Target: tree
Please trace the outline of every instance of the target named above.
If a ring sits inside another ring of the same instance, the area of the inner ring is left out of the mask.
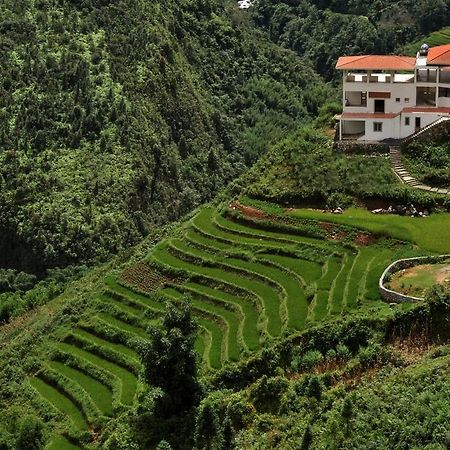
[[[193,319],[189,301],[185,297],[176,307],[173,303],[168,303],[162,327],[153,327],[150,331],[150,340],[141,350],[141,356],[144,368],[144,376],[147,383],[164,391],[164,396],[155,403],[155,414],[160,417],[169,417],[175,415],[181,415],[199,403],[200,397],[200,387],[197,377],[197,361],[194,349],[197,327],[196,323]]]
[[[207,400],[201,405],[197,414],[195,436],[195,440],[196,448],[200,450],[208,450],[219,449],[223,447],[221,441],[222,430],[221,429],[218,416],[213,404]]]
[[[44,427],[42,422],[37,418],[33,416],[26,416],[19,424],[17,439],[16,444],[17,449],[24,450],[39,450],[44,448],[45,439],[44,436]]]
[[[350,427],[350,421],[353,415],[353,403],[350,397],[351,396],[347,396],[344,401],[341,413],[341,416],[346,428],[346,433],[347,437],[349,435]]]
[[[302,450],[309,450],[313,440],[313,435],[311,425],[308,424],[304,432],[300,448]]]

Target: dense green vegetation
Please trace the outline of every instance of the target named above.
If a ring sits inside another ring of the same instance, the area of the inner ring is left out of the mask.
[[[407,45],[402,49],[402,53],[406,55],[415,56],[418,50],[423,43],[427,43],[430,47],[450,44],[450,27],[446,27],[431,33],[427,35],[413,43]]]
[[[329,79],[336,77],[334,66],[339,56],[357,54],[381,54],[390,53],[423,35],[450,24],[450,4],[448,0],[401,0],[373,1],[361,0],[308,0],[281,2],[274,0],[258,0],[253,15],[255,22],[266,30],[273,41],[285,47],[292,49],[298,54],[312,61],[317,72]]]
[[[87,0],[83,2],[43,0],[7,1],[0,6],[1,49],[0,92],[0,265],[33,272],[54,266],[101,260],[139,241],[155,223],[172,220],[211,198],[272,143],[315,113],[331,92],[315,75],[310,64],[270,43],[262,33],[251,27],[235,7],[225,10],[224,2],[194,0],[155,2]]]
[[[355,228],[295,217],[278,206],[260,202],[255,204],[265,208],[263,217],[253,218],[248,209],[256,202],[242,200],[218,210],[214,207],[203,207],[168,238],[154,245],[146,258],[153,271],[154,289],[149,286],[146,292],[122,280],[119,274],[112,274],[74,299],[49,303],[46,311],[55,311],[35,321],[30,335],[15,342],[17,324],[10,336],[5,332],[2,359],[8,362],[0,376],[6,381],[15,370],[18,385],[23,385],[3,399],[2,407],[7,411],[20,397],[23,410],[35,409],[45,421],[48,431],[53,430],[51,445],[61,441],[58,430],[64,431],[68,444],[84,445],[92,440],[91,432],[113,426],[114,433],[103,434],[99,444],[109,449],[153,446],[165,438],[177,448],[192,448],[192,440],[202,441],[205,405],[198,402],[210,392],[209,383],[196,384],[201,373],[217,379],[238,368],[256,351],[269,349],[284,337],[301,332],[309,333],[325,320],[337,320],[341,317],[376,317],[384,321],[410,307],[389,308],[378,296],[378,277],[392,259],[423,253],[406,243],[382,238],[375,238]],[[38,337],[33,344],[34,351],[22,362],[17,351],[33,336]],[[196,340],[186,307],[187,300],[200,332]],[[182,309],[169,308],[160,328],[167,298]],[[193,430],[197,422],[196,438],[191,432],[173,434],[173,428]],[[142,262],[125,270],[128,281],[133,267],[142,273]],[[305,363],[296,358],[292,367],[302,367]],[[127,427],[114,426],[114,417]],[[194,347],[197,351],[197,363],[192,352]],[[215,406],[211,414],[220,414]],[[180,396],[184,391],[192,397]],[[159,279],[169,280],[161,285]],[[142,433],[143,429],[155,431]]]
[[[450,148],[448,140],[448,136],[442,136],[442,138],[424,143],[420,142],[412,142],[404,146],[402,152],[405,165],[413,176],[424,183],[433,186],[450,188]]]
[[[272,147],[239,181],[237,187],[251,197],[292,205],[308,205],[332,208],[349,206],[356,200],[367,201],[381,199],[384,203],[388,202],[404,204],[414,203],[429,208],[434,207],[445,199],[417,190],[401,184],[392,172],[389,160],[382,156],[369,158],[364,155],[347,155],[338,153],[333,150],[331,141],[320,129],[304,127]]]
[[[70,283],[86,274],[88,270],[85,266],[81,266],[75,267],[69,266],[63,269],[48,269],[45,278],[39,281],[34,275],[23,272],[19,272],[12,269],[0,269],[0,323],[4,323],[23,314],[28,310],[43,304],[61,294]]]
[[[114,1],[96,0],[5,0],[0,6],[0,319],[0,387],[0,449],[95,450],[277,448],[448,448],[448,293],[433,286],[422,303],[391,305],[379,298],[378,280],[385,267],[396,258],[448,252],[449,213],[435,211],[450,204],[439,197],[399,185],[385,157],[349,156],[333,152],[330,137],[337,90],[323,81],[335,79],[332,67],[340,53],[388,52],[449,23],[449,1],[351,2],[261,0],[249,11],[239,11],[234,3],[223,0]],[[371,215],[361,203],[413,202],[434,211],[428,219]],[[414,157],[443,162],[446,142],[439,147],[419,149]],[[298,207],[349,207],[341,216]],[[88,271],[85,266],[108,260],[114,253],[117,257]],[[443,181],[445,174],[432,167],[433,176]],[[182,222],[157,227],[183,216]],[[215,202],[195,208],[215,197]]]

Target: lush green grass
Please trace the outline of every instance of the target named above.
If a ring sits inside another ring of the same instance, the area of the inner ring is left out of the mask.
[[[288,213],[295,217],[326,221],[350,226],[378,234],[412,242],[418,245],[423,249],[442,254],[450,253],[450,213],[436,213],[426,218],[416,218],[393,215],[376,215],[364,209],[356,208],[350,208],[341,215],[303,209],[298,209]]]
[[[335,279],[338,275],[342,266],[343,262],[343,258],[341,257],[334,256],[329,258],[326,264],[324,273],[322,277],[318,280],[317,285],[318,290],[325,290],[330,291],[332,287],[333,283]]]
[[[324,319],[326,316],[328,311],[329,297],[330,296],[329,291],[325,290],[318,290],[315,297],[314,301],[312,305],[313,313],[312,317],[313,321],[318,321]]]
[[[115,376],[121,382],[121,402],[126,405],[130,405],[133,403],[135,394],[137,389],[137,377],[129,371],[106,359],[73,345],[61,342],[56,344],[55,344],[58,349],[68,354],[82,359],[94,365],[95,366],[108,372]]]
[[[225,325],[227,341],[226,350],[227,348],[226,358],[236,361],[239,359],[240,351],[240,347],[241,325],[236,313],[216,304],[217,303],[197,299],[194,294],[192,304],[194,312],[198,312],[201,318],[205,318],[205,313],[213,318],[220,325]],[[177,292],[181,298],[183,294],[182,291],[172,288],[166,288],[161,291],[163,293],[172,293]]]
[[[225,351],[225,334],[218,323],[212,320],[208,320],[198,316],[197,321],[202,328],[206,329],[212,341],[208,344],[207,361],[211,367],[217,369],[222,366],[223,354]],[[182,293],[174,289],[166,288],[161,292],[169,298],[174,300],[178,300],[182,298]]]
[[[81,450],[81,447],[78,446],[73,444],[69,441],[63,436],[59,435],[53,435],[48,444],[46,445],[45,450]]]
[[[234,258],[224,258],[219,255],[215,255],[202,250],[187,246],[181,241],[177,240],[177,248],[182,247],[183,250],[192,254],[200,258],[212,259],[216,262],[240,270],[247,271],[250,273],[254,273],[264,278],[280,288],[285,301],[279,307],[279,312],[281,316],[288,314],[288,319],[287,326],[293,328],[298,329],[302,328],[306,319],[308,306],[303,291],[303,287],[297,278],[290,276],[284,271],[273,266],[260,263],[259,260],[247,261]]]
[[[106,305],[110,305],[116,308],[126,314],[132,317],[138,317],[142,316],[142,309],[145,306],[136,305],[138,306],[131,306],[124,302],[107,295],[108,294],[101,294],[96,299]]]
[[[67,397],[51,386],[46,383],[38,377],[34,377],[29,379],[31,386],[36,389],[37,392],[56,409],[69,418],[75,427],[81,430],[87,430],[88,426],[82,413],[74,403]]]
[[[326,241],[320,239],[304,236],[302,236],[300,230],[298,234],[284,232],[263,230],[259,228],[254,228],[228,219],[219,214],[216,214],[211,218],[216,226],[221,229],[231,233],[235,233],[241,236],[253,236],[258,235],[259,237],[271,240],[275,242],[282,242],[288,244],[306,244],[315,246],[328,248],[334,246]]]
[[[95,317],[107,324],[118,329],[128,333],[132,335],[135,335],[142,338],[147,338],[148,336],[146,330],[129,324],[128,323],[118,319],[110,314],[99,312],[101,313],[97,313]]]
[[[57,361],[49,361],[48,366],[53,370],[79,384],[91,398],[94,403],[104,416],[111,416],[113,412],[112,401],[112,391],[97,380],[89,376],[82,372]]]
[[[402,53],[406,55],[415,56],[418,51],[423,43],[427,43],[431,47],[448,44],[450,43],[450,28],[447,27],[440,30],[433,32],[427,36],[424,37],[419,40],[404,47]]]
[[[271,306],[273,311],[273,305],[278,303],[278,298],[276,292],[264,283],[244,277],[235,273],[228,272],[222,269],[213,267],[205,267],[185,261],[171,254],[168,250],[168,243],[166,242],[157,246],[151,254],[151,258],[165,265],[178,269],[184,270],[193,274],[198,274],[210,279],[215,283],[220,282],[227,284],[232,288],[234,286],[247,292],[257,298],[264,307],[266,312],[267,324],[267,332],[273,336],[278,336],[281,331],[281,321],[279,316],[277,307],[275,307],[275,314],[269,317],[267,313],[268,306]]]
[[[124,345],[112,342],[106,339],[102,338],[83,329],[79,328],[71,331],[72,335],[88,340],[96,344],[114,351],[121,353],[125,355],[129,358],[138,361],[139,359],[138,353],[134,350]]]
[[[364,294],[365,282],[367,275],[368,268],[371,263],[372,259],[376,257],[376,255],[379,251],[379,249],[375,247],[364,247],[360,249],[358,254],[354,260],[352,268],[348,278],[348,282],[345,295],[345,307],[349,309],[356,308],[358,300],[362,298]]]
[[[343,264],[339,273],[335,279],[332,289],[330,297],[329,314],[340,314],[343,310],[345,299],[346,289],[347,283],[353,264],[355,257],[347,252],[344,256]]]
[[[322,275],[322,268],[320,264],[313,262],[297,258],[290,257],[281,255],[269,254],[262,254],[260,258],[266,259],[273,262],[278,264],[294,272],[302,279],[305,284],[310,284],[318,280]]]
[[[256,291],[261,298],[265,299],[265,304],[266,314],[271,318],[276,316],[280,316],[281,301],[278,290],[279,286],[272,286],[273,280],[267,276],[266,270],[253,263],[248,264],[244,261],[233,258],[223,258],[219,257],[215,258],[210,254],[198,249],[188,246],[182,240],[174,239],[170,243],[176,250],[184,255],[197,257],[202,261],[200,265],[207,265],[206,261],[213,261],[216,267],[223,272],[227,272],[232,277],[245,277],[256,285],[256,281],[259,281],[258,290]]]
[[[246,347],[250,350],[256,350],[259,346],[259,333],[257,329],[257,325],[259,318],[259,314],[257,308],[252,304],[250,300],[233,295],[226,292],[196,283],[192,282],[189,282],[183,285],[183,289],[189,292],[193,295],[205,296],[209,299],[230,304],[242,310],[243,318],[242,334]]]

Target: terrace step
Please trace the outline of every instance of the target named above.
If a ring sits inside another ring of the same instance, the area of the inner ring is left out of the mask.
[[[46,383],[44,380],[37,376],[29,379],[29,381],[32,387],[38,392],[40,396],[53,406],[58,411],[69,418],[75,427],[80,430],[88,430],[88,425],[82,412],[73,401],[61,393],[55,388]]]
[[[72,356],[80,358],[98,368],[110,373],[120,382],[121,390],[121,402],[126,405],[132,405],[137,388],[137,377],[132,372],[105,358],[97,355],[75,345],[63,342],[61,342],[55,345],[59,350]]]
[[[113,412],[112,401],[112,391],[106,386],[99,381],[95,379],[83,372],[57,361],[49,361],[48,366],[57,373],[71,380],[81,386],[81,387],[90,397],[100,412],[106,416],[111,416]]]

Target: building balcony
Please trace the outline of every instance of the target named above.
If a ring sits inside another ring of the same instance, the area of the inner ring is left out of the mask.
[[[348,73],[343,80],[347,83],[410,83],[414,83],[415,77],[413,73]]]

